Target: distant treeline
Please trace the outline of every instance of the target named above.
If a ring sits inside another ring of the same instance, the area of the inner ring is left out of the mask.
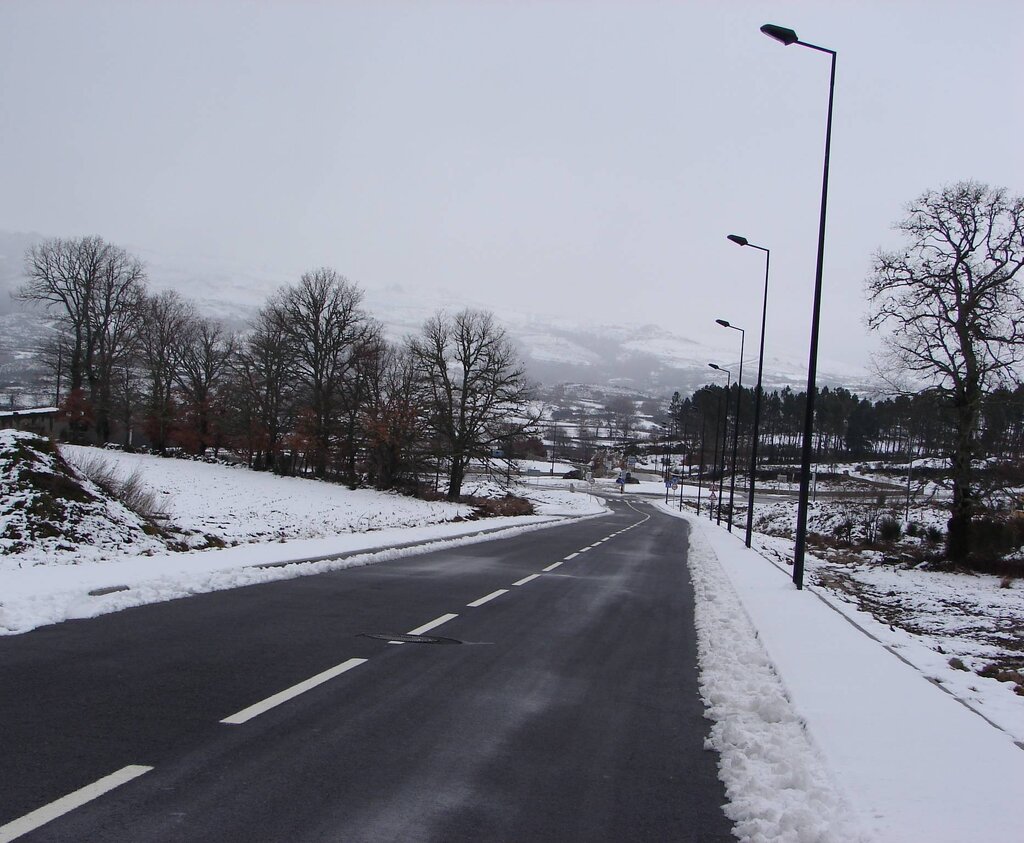
[[[915,395],[875,400],[860,397],[841,387],[824,387],[816,391],[814,448],[816,461],[841,461],[883,459],[906,459],[923,455],[944,456],[952,451],[956,434],[955,417],[939,398],[925,391]],[[786,388],[762,395],[758,460],[770,463],[797,461],[800,454],[807,393]],[[977,438],[979,458],[1016,459],[1024,450],[1024,386],[1013,389],[997,389],[984,396]],[[683,441],[689,449],[698,449],[704,425],[706,458],[710,461],[716,427],[722,429],[726,390],[724,386],[708,385],[685,399],[675,394],[669,407],[670,435]],[[729,391],[729,438],[736,418],[737,397],[740,403],[740,441],[749,442],[752,433],[755,391],[751,388],[738,389],[734,384]]]

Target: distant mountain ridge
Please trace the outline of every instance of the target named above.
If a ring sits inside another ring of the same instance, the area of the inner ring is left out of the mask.
[[[364,289],[366,309],[383,324],[387,335],[396,341],[417,332],[425,319],[442,307],[454,311],[467,306],[493,310],[519,348],[532,379],[547,385],[570,382],[624,387],[658,395],[678,390],[685,394],[709,382],[722,380],[711,376],[707,365],[711,360],[739,372],[736,345],[705,343],[653,324],[586,324],[564,316],[489,307],[482,290],[478,302],[455,291],[398,285],[371,287],[359,284]],[[243,328],[273,291],[296,279],[267,267],[252,267],[236,261],[206,258],[173,258],[151,250],[127,248],[145,262],[153,289],[174,289],[196,302],[200,311],[237,329]],[[17,307],[9,295],[22,281],[24,250],[44,238],[39,234],[0,232],[0,315]],[[806,385],[806,362],[766,355],[764,378],[766,390],[788,386],[800,390]],[[841,385],[860,392],[872,391],[868,373],[820,360],[818,384]],[[752,386],[756,377],[756,357],[748,352],[744,365],[744,383]],[[8,347],[8,354],[22,350]]]

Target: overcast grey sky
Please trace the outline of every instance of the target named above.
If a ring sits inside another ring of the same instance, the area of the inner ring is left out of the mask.
[[[282,283],[315,266],[329,264],[364,287],[404,286],[458,291],[497,310],[513,305],[585,320],[655,322],[698,338],[714,337],[719,315],[756,332],[763,270],[760,254],[725,241],[731,231],[773,248],[768,351],[805,356],[814,268],[828,74],[827,55],[766,39],[757,28],[767,21],[794,28],[801,38],[839,51],[821,349],[822,358],[857,364],[865,359],[863,280],[875,248],[896,242],[890,228],[905,203],[926,189],[967,178],[1024,190],[1024,2],[1000,2],[581,2],[62,2],[0,1],[0,229],[64,236],[96,234],[121,245],[181,256],[225,258],[280,271]]]

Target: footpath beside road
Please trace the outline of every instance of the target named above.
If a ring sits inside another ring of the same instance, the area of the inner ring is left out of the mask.
[[[1019,799],[1024,791],[1024,750],[1006,734],[948,694],[856,626],[830,602],[830,598],[812,586],[797,591],[787,572],[743,545],[741,538],[702,519],[684,516],[690,524],[694,542],[705,541],[714,552],[732,584],[809,735],[851,803],[861,813],[865,825],[881,841],[927,841],[931,843],[1020,839]]]

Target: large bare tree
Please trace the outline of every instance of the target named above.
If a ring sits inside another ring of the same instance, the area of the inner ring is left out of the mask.
[[[362,291],[331,268],[323,268],[304,274],[296,285],[282,289],[268,305],[267,311],[281,329],[294,363],[294,371],[305,389],[312,447],[311,454],[315,476],[322,478],[326,476],[333,443],[338,434],[345,411],[346,390],[359,375],[356,367],[379,330],[362,308]],[[352,462],[345,458],[344,466],[351,466]]]
[[[30,248],[25,257],[26,281],[16,294],[22,300],[43,303],[56,318],[62,337],[59,343],[68,350],[67,361],[61,360],[67,367],[69,392],[81,392],[88,400],[95,422],[97,437],[102,441],[109,439],[115,369],[125,367],[138,330],[141,305],[145,295],[145,271],[140,261],[122,249],[95,236],[72,239],[49,239]]]
[[[528,390],[524,370],[506,333],[488,312],[466,309],[452,316],[441,312],[426,321],[420,335],[410,340],[410,348],[426,384],[428,397],[427,416],[432,427],[445,447],[450,463],[448,499],[459,499],[466,471],[472,458],[487,455],[489,449],[518,437],[536,423],[537,417],[527,411]]]
[[[1006,190],[972,182],[961,182],[923,195],[907,207],[907,216],[894,227],[907,237],[904,249],[877,252],[866,290],[872,307],[867,324],[873,329],[888,331],[884,339],[889,365],[880,368],[889,372],[906,372],[933,393],[954,413],[955,434],[951,451],[953,498],[946,550],[952,560],[966,562],[971,550],[971,522],[979,507],[971,470],[983,397],[995,387],[1017,380],[1016,366],[1024,359],[1024,303],[1019,276],[1024,263],[1024,198],[1009,196]]]

